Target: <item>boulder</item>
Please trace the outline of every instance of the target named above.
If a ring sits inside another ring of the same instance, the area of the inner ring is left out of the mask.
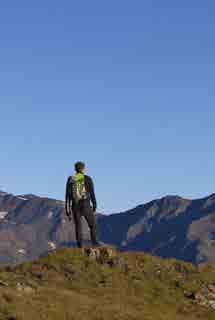
[[[83,253],[84,255],[89,257],[89,259],[97,262],[103,264],[109,262],[111,258],[112,259],[117,256],[116,250],[112,247],[103,246],[99,247],[95,247],[83,248]]]

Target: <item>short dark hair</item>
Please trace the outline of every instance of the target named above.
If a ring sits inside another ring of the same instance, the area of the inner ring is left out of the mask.
[[[80,161],[79,161],[75,163],[75,168],[76,172],[80,173],[85,167],[85,163]]]

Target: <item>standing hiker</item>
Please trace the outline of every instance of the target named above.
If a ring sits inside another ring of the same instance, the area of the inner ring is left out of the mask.
[[[79,248],[83,247],[82,228],[82,216],[84,216],[87,222],[90,229],[90,233],[92,245],[96,246],[100,245],[96,237],[96,221],[95,216],[97,205],[92,178],[84,174],[85,170],[85,164],[82,162],[77,162],[75,165],[75,172],[74,176],[70,176],[67,181],[66,187],[65,204],[65,209],[67,215],[70,221],[73,215],[75,226],[77,245]],[[90,206],[92,202],[92,207]]]

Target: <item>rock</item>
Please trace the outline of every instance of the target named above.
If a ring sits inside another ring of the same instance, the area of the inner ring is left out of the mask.
[[[184,294],[187,298],[195,300],[196,303],[200,305],[205,307],[214,309],[215,311],[215,286],[213,285],[210,285],[206,286],[202,286],[199,291],[195,293],[193,292],[185,292]]]
[[[108,260],[116,256],[116,252],[113,248],[109,247],[97,247],[95,248],[84,248],[83,250],[83,254],[89,257],[91,260],[96,261],[100,263],[104,263],[108,262]]]
[[[103,263],[108,262],[108,260],[113,258],[117,255],[115,250],[113,248],[109,247],[103,247],[99,248],[99,258],[98,258],[102,264],[103,261]]]
[[[90,260],[95,261],[98,259],[98,251],[96,249],[92,248],[84,248],[82,252],[83,252],[83,254],[87,256],[87,258],[88,256]]]
[[[213,300],[209,300],[208,303],[211,308],[215,310],[215,301]]]
[[[1,280],[0,281],[0,286],[6,286],[7,288],[8,284],[7,283]]]
[[[208,287],[209,291],[215,294],[215,285],[208,285]]]
[[[91,248],[84,248],[83,250],[83,254],[89,258],[89,260],[94,261],[101,264],[105,264],[110,267],[113,268],[119,267],[118,268],[122,269],[123,272],[128,273],[130,269],[128,264],[122,257],[118,256],[116,251],[115,248],[104,246],[103,247]]]
[[[22,293],[30,294],[34,292],[35,291],[32,287],[24,285],[20,283],[17,283],[17,287],[16,287],[19,292],[24,292]]]
[[[184,296],[189,299],[195,300],[196,298],[196,296],[194,292],[191,292],[187,291],[189,292],[184,292]]]

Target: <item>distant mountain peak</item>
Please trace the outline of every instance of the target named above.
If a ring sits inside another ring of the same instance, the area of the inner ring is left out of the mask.
[[[22,197],[30,200],[31,199],[39,198],[41,197],[33,194],[22,194],[24,195],[19,195],[19,197]]]
[[[210,195],[209,194],[208,199],[215,199],[215,193],[214,193]]]
[[[0,196],[4,196],[8,194],[7,192],[0,190]]]
[[[163,200],[176,201],[192,201],[186,198],[180,197],[182,196],[174,195],[167,195],[163,197],[159,200]]]

